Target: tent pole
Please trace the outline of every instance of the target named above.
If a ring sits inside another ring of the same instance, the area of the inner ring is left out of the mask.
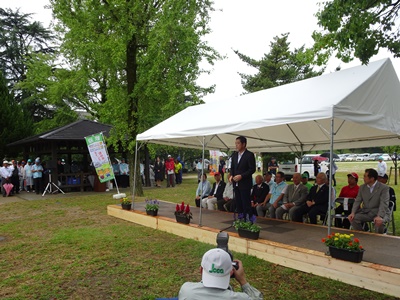
[[[202,143],[202,167],[201,174],[200,183],[202,183],[203,176],[204,172],[204,163],[205,155],[205,136],[203,136]],[[200,196],[200,209],[199,224],[200,228],[202,225],[202,199]],[[201,184],[201,191],[201,195],[203,195],[203,184]]]
[[[333,153],[334,133],[334,119],[332,116],[331,121],[330,140],[330,154],[329,161],[330,165],[329,170],[329,185],[328,183],[329,193],[328,212],[328,235],[332,234],[331,233],[332,219],[331,217],[332,203],[334,203],[332,197],[332,173]]]
[[[137,159],[138,145],[137,138],[136,136],[135,145],[135,155],[134,168],[133,172],[134,176],[133,181],[133,185],[132,202],[132,207],[131,205],[132,211],[134,208],[135,195],[136,185],[136,175],[137,163]]]

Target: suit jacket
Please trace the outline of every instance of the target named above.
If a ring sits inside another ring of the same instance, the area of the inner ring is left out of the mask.
[[[260,187],[256,184],[253,186],[251,196],[251,200],[257,203],[262,203],[265,199],[269,192],[269,185],[264,182],[260,185]]]
[[[285,194],[283,198],[283,203],[290,203],[294,202],[295,206],[300,206],[304,204],[305,204],[307,196],[308,196],[308,188],[302,184],[300,183],[295,191],[295,186],[294,184],[288,185]]]
[[[376,215],[379,216],[385,220],[387,220],[389,213],[389,207],[388,209],[389,201],[389,188],[387,185],[377,182],[371,194],[369,187],[365,184],[361,185],[359,191],[352,209],[352,213],[356,213],[360,206],[362,201],[363,206],[362,210],[368,212],[372,212]]]
[[[239,163],[238,162],[238,152],[236,152],[232,155],[231,164],[230,176],[242,175],[242,179],[238,182],[234,183],[234,187],[241,189],[246,189],[250,190],[253,184],[252,175],[256,169],[255,157],[253,153],[246,149],[243,153]]]
[[[216,185],[216,182],[213,183],[212,189],[210,194],[219,200],[221,200],[223,197],[223,193],[225,189],[226,183],[221,181],[220,182],[218,186],[217,191],[214,193]]]
[[[315,203],[315,205],[322,206],[326,206],[326,209],[328,209],[329,197],[329,188],[325,183],[317,192],[318,186],[319,185],[315,185],[311,188],[309,193],[307,197],[307,200],[314,201]]]

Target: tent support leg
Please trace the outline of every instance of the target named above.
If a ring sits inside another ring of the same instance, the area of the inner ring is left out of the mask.
[[[331,118],[331,122],[330,139],[330,154],[329,161],[330,165],[329,170],[329,183],[328,185],[329,189],[329,193],[328,212],[328,235],[332,234],[331,233],[332,219],[331,217],[332,203],[334,203],[332,200],[332,173],[333,153],[334,133],[334,120],[335,119]]]
[[[202,181],[204,172],[204,168],[205,162],[204,163],[205,155],[205,136],[203,136],[202,143],[202,168],[201,173],[200,184]],[[199,223],[200,228],[202,225],[202,199],[200,196],[200,206]],[[201,195],[203,195],[203,183],[201,186]]]

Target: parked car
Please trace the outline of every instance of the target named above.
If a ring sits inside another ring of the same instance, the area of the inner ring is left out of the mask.
[[[385,162],[386,161],[391,160],[391,156],[389,154],[385,153],[386,154],[382,154],[381,156]]]
[[[369,159],[370,154],[368,153],[364,153],[362,154],[358,154],[356,158],[356,161],[368,161]]]
[[[379,159],[377,158],[383,154],[380,153],[372,153],[371,155],[370,153],[369,160],[370,161],[375,161]]]
[[[356,154],[352,154],[348,156],[345,158],[345,161],[356,161],[357,154],[356,156]]]
[[[351,154],[340,154],[338,155],[340,159],[339,161],[341,162],[344,162],[346,158],[347,157]]]
[[[312,158],[316,156],[318,156],[318,154],[305,154],[300,161],[298,158],[295,158],[295,162],[294,163],[290,162],[284,162],[286,163],[280,165],[279,170],[285,173],[285,180],[290,181],[292,177],[295,172],[306,173],[308,174],[310,179],[315,179],[314,172],[314,166]],[[329,160],[320,163],[321,170],[322,172],[326,172],[328,168],[327,167],[328,163],[329,165]]]

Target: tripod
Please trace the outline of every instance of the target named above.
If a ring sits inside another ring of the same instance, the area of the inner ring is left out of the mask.
[[[52,186],[53,186],[59,191],[63,194],[65,194],[56,184],[52,182],[51,172],[50,174],[49,172],[49,179],[48,184],[47,184],[45,189],[42,195],[43,196],[47,193],[45,192],[53,193],[57,192],[56,190],[52,191]]]

